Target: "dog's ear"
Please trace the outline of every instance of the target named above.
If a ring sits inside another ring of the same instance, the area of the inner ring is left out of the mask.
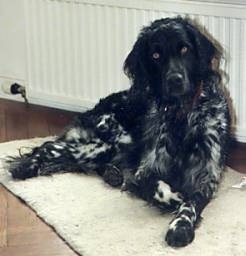
[[[206,77],[208,74],[212,72],[212,73],[216,72],[215,68],[218,68],[218,64],[221,58],[222,54],[222,48],[217,42],[205,29],[198,25],[193,25],[189,23],[188,22],[187,27],[188,31],[192,38],[192,39],[195,43],[195,47],[196,53],[200,62],[200,69],[201,75]],[[203,30],[203,32],[200,31]]]
[[[138,38],[131,51],[128,55],[124,63],[123,70],[124,68],[124,73],[131,79],[134,85],[138,85],[142,81],[144,81],[144,76],[147,74],[145,68],[145,64],[143,64],[147,61],[145,60],[146,56],[145,57],[147,50],[147,40],[146,36],[142,33],[141,33]]]

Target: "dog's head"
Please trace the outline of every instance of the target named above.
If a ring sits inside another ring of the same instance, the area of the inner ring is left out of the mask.
[[[150,26],[143,28],[132,50],[127,57],[124,64],[124,70],[128,77],[133,80],[133,85],[141,90],[145,86],[150,86],[161,98],[173,98],[178,99],[184,96],[194,94],[196,90],[205,79],[212,75],[219,75],[213,68],[212,62],[215,57],[219,58],[221,54],[214,44],[195,26],[187,19],[179,17],[175,18],[168,18],[154,21]]]

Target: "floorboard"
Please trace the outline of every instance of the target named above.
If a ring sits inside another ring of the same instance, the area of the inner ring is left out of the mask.
[[[8,246],[7,239],[7,227],[8,229],[7,220],[8,199],[7,201],[8,194],[7,191],[2,187],[0,185],[0,248],[6,247]]]

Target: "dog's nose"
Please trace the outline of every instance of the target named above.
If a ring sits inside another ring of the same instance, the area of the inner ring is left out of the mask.
[[[178,85],[182,85],[183,81],[183,75],[179,73],[174,73],[176,74],[172,74],[167,77],[167,83],[170,85],[175,85],[173,86]]]
[[[183,93],[184,89],[184,79],[182,74],[178,73],[173,73],[175,74],[169,74],[171,75],[167,76],[166,83],[167,81],[167,88],[169,93],[174,95],[178,95]]]

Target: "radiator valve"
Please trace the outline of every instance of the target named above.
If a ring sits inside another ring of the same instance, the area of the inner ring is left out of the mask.
[[[7,94],[15,95],[20,94],[23,98],[26,104],[27,102],[28,104],[28,100],[27,100],[25,87],[17,83],[11,83],[7,82],[2,84],[2,88],[3,92],[5,92]]]

